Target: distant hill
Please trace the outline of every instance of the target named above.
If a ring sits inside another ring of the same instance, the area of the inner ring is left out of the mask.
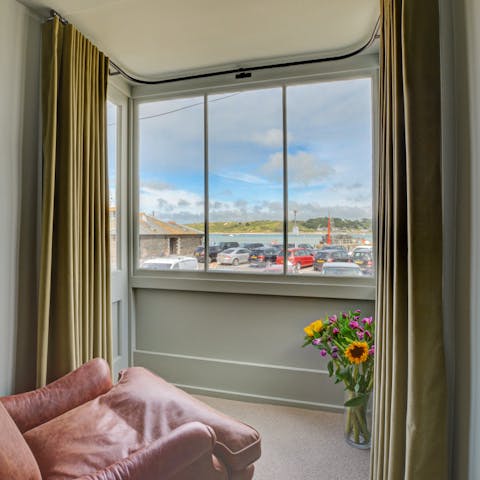
[[[332,217],[331,222],[332,228],[340,230],[371,230],[372,226],[372,220],[367,218],[359,219],[347,219],[336,217]],[[326,229],[328,224],[328,217],[319,217],[317,218],[309,219],[303,222],[300,222],[301,226],[300,229],[304,228],[304,231],[314,231],[318,229]]]
[[[246,222],[216,222],[210,223],[210,233],[281,233],[283,230],[283,222],[276,220],[258,220]],[[366,230],[370,231],[372,227],[371,219],[353,219],[331,218],[332,230],[352,231],[359,230]],[[328,217],[319,217],[302,221],[297,221],[297,225],[300,233],[310,233],[318,231],[326,231],[327,227]],[[186,226],[199,230],[203,230],[204,226],[202,223],[193,223]],[[294,222],[289,222],[289,226],[288,230],[291,231]]]

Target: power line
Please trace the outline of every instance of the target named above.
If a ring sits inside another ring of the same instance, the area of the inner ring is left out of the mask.
[[[163,112],[158,114],[154,114],[142,117],[139,117],[139,120],[148,119],[149,119],[166,115],[172,113],[191,108],[204,104],[203,100],[202,102],[200,102],[181,107],[176,109],[165,112]],[[219,98],[208,100],[209,103],[218,101],[232,97],[240,94],[242,92],[235,92],[237,93],[230,94]]]

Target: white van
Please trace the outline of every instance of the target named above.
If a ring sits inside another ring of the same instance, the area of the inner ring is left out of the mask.
[[[198,263],[196,258],[184,256],[170,256],[166,257],[159,257],[147,260],[142,264],[141,268],[145,269],[154,270],[186,270],[190,271],[194,270],[198,270]]]

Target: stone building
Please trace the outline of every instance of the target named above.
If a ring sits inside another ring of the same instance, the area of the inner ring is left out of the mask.
[[[152,258],[173,255],[181,255],[192,256],[196,247],[202,245],[204,236],[203,232],[184,225],[181,225],[174,222],[165,222],[153,216],[144,213],[140,213],[138,226],[139,242],[139,260],[142,261]]]

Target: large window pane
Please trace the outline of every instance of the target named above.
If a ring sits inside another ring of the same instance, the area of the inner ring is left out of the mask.
[[[372,113],[371,82],[369,78],[355,79],[287,87],[288,164],[288,241],[292,248],[288,255],[297,272],[327,275],[373,275],[372,228]]]
[[[109,211],[110,233],[110,263],[112,271],[118,270],[119,246],[118,236],[119,226],[117,221],[119,204],[117,197],[118,193],[117,184],[118,145],[118,113],[119,107],[108,100],[107,105],[107,147],[108,169],[109,193]]]
[[[198,97],[180,98],[143,103],[138,106],[139,183],[138,194],[138,267],[153,270],[191,270],[204,269],[214,272],[319,275],[346,276],[374,275],[372,221],[372,79],[367,77],[312,83],[293,84],[283,87],[246,90]],[[208,212],[208,238],[205,238],[205,212]],[[208,122],[204,123],[206,107]],[[205,151],[205,137],[209,145]]]
[[[283,242],[283,145],[282,88],[267,89],[208,96],[209,179],[209,218],[210,248],[217,260],[210,264],[210,269],[218,271],[257,273],[283,273],[282,266],[276,264],[278,249]]]
[[[203,97],[195,97],[153,102],[139,105],[138,113],[139,131],[139,172],[138,267],[156,270],[196,270],[200,268],[197,261],[203,259],[200,255],[204,241],[204,118]]]

